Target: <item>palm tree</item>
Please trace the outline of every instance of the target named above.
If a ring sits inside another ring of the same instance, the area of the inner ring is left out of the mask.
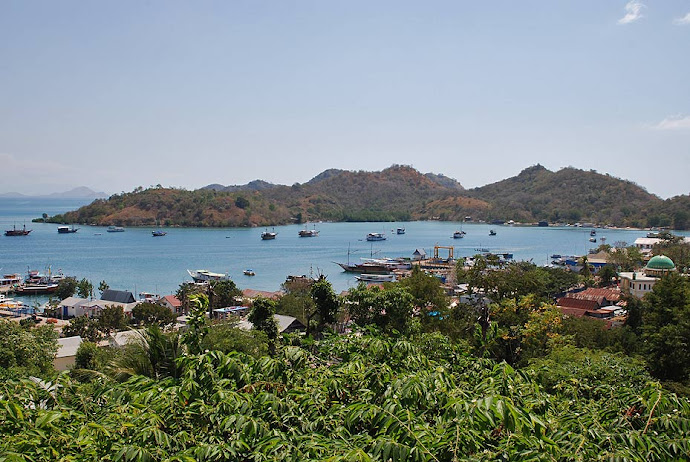
[[[118,380],[123,381],[134,375],[139,375],[157,379],[168,377],[179,378],[181,371],[175,360],[182,355],[182,347],[179,332],[164,333],[156,324],[145,329],[135,330],[136,340],[126,345],[121,354],[111,363],[109,372]]]

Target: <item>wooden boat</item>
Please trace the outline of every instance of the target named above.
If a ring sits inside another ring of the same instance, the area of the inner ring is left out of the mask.
[[[262,232],[261,235],[261,239],[264,240],[272,240],[276,238],[277,234],[276,232],[270,232],[266,230],[267,231]]]
[[[6,230],[5,232],[5,236],[25,236],[29,234],[32,230],[31,229],[27,230],[25,224],[22,229],[17,229],[14,225],[12,230]]]
[[[256,273],[251,269],[247,269],[245,270],[244,270],[243,274],[247,276],[255,276]]]
[[[365,263],[349,265],[349,264],[334,262],[337,264],[345,271],[350,272],[372,274],[390,274],[391,270],[387,266],[377,263],[365,262]]]
[[[299,237],[317,237],[319,233],[319,231],[315,229],[307,230],[309,229],[303,229],[298,232]]]
[[[391,282],[395,280],[395,274],[362,274],[359,276],[354,277],[359,281],[364,282],[371,282],[378,283],[387,282]]]
[[[495,230],[491,229],[489,232],[489,236],[496,236],[496,234],[497,234]]]
[[[152,231],[152,237],[159,237],[164,236],[168,233],[167,232],[160,230],[156,230]]]
[[[466,233],[463,231],[455,231],[452,236],[454,239],[458,239],[463,238]]]
[[[405,229],[404,227],[400,227],[396,229],[396,233],[399,235],[405,234]]]

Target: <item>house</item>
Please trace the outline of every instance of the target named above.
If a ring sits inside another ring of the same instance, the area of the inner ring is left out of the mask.
[[[82,342],[82,338],[79,336],[62,338],[58,339],[58,348],[56,356],[53,361],[53,364],[56,370],[63,371],[70,369],[75,365],[77,351]]]
[[[182,308],[182,304],[180,300],[176,296],[172,295],[168,295],[157,299],[157,303],[168,308],[175,313],[180,313]]]
[[[417,261],[424,260],[428,257],[424,249],[416,249],[413,254],[413,260]]]
[[[89,316],[91,312],[89,307],[85,306],[90,300],[85,298],[73,297],[69,297],[59,302],[57,309],[58,316],[64,319],[73,317],[84,316],[84,315]]]
[[[301,322],[297,319],[291,316],[283,315],[279,315],[277,314],[273,316],[276,321],[278,328],[278,332],[281,334],[286,333],[290,333],[300,331],[300,332],[305,330],[306,326]],[[253,328],[253,324],[247,320],[243,320],[237,324],[237,327],[244,330],[250,330]]]

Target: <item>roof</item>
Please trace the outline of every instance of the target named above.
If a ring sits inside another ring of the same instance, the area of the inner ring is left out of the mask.
[[[64,307],[75,307],[89,301],[89,300],[85,298],[73,297],[68,297],[60,302],[59,306]]]
[[[276,314],[273,318],[276,320],[279,333],[289,333],[300,330],[304,330],[306,327],[302,322],[295,318],[291,316],[284,315],[280,315]],[[250,330],[253,328],[253,324],[247,320],[243,320],[238,323],[237,327],[244,330]]]
[[[675,265],[673,261],[668,257],[664,255],[659,255],[651,258],[647,264],[645,269],[666,270],[671,270],[675,269]]]
[[[413,255],[426,255],[426,253],[424,249],[416,249]]]
[[[579,292],[572,292],[567,294],[566,297],[575,299],[596,301],[600,306],[609,303],[614,303],[620,300],[621,293],[619,289],[595,288],[588,288]]]
[[[82,338],[79,336],[72,336],[74,337],[58,338],[58,348],[56,358],[59,358],[75,356],[78,349],[82,342]]]
[[[242,292],[243,297],[251,299],[261,297],[272,299],[278,299],[282,294],[282,292],[272,292],[250,289],[244,289]]]
[[[101,296],[101,300],[109,301],[113,302],[122,303],[130,303],[135,302],[134,295],[128,291],[124,291],[108,289],[103,292]]]
[[[563,297],[557,301],[557,306],[561,307],[574,308],[591,311],[599,309],[600,305],[597,301],[592,300],[580,299],[568,297]]]
[[[171,306],[175,307],[179,307],[181,306],[181,302],[176,296],[172,295],[167,295],[158,300],[160,301],[164,300],[167,301]]]

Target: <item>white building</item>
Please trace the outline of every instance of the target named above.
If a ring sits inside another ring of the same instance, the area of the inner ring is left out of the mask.
[[[660,277],[667,273],[675,271],[675,265],[671,259],[663,255],[659,255],[651,258],[645,268],[640,272],[622,272],[618,274],[621,280],[621,290],[625,291],[638,298],[642,298],[646,294],[652,291],[654,284],[658,281]]]

